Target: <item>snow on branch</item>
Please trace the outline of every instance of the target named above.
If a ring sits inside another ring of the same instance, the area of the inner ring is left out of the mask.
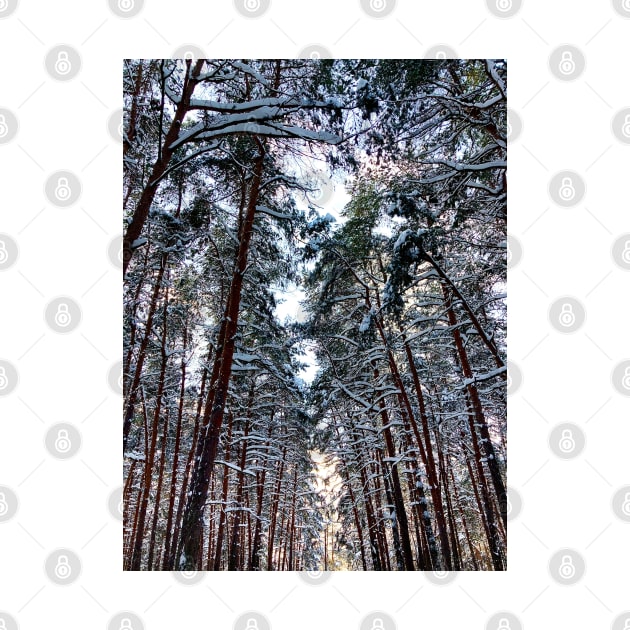
[[[266,214],[279,219],[295,219],[295,216],[283,214],[263,205],[256,205],[256,211]]]

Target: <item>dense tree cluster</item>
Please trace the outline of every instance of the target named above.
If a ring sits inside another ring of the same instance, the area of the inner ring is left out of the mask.
[[[129,570],[307,570],[312,569],[401,570],[502,570],[506,568],[506,125],[506,63],[499,60],[273,60],[126,60],[124,67],[124,376],[125,568]],[[338,222],[315,204],[324,168],[337,181],[345,180],[350,199]],[[279,322],[276,312],[278,290],[299,285],[306,293],[301,321]],[[300,379],[305,343],[312,347],[320,370],[311,385]],[[338,483],[323,487],[313,460],[315,452]]]

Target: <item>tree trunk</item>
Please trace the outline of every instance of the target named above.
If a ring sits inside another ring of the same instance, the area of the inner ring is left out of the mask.
[[[204,414],[205,433],[199,441],[198,456],[193,472],[190,489],[184,510],[179,555],[183,560],[182,570],[199,570],[201,559],[201,546],[203,531],[202,517],[217,449],[224,413],[231,373],[239,315],[239,311],[243,279],[245,273],[261,181],[264,155],[259,141],[260,154],[255,163],[246,215],[241,226],[238,251],[224,319],[225,323],[224,344],[215,360],[213,372],[217,374],[210,389]]]
[[[158,158],[154,164],[151,174],[138,202],[131,221],[123,238],[123,278],[127,271],[128,267],[134,252],[133,244],[140,236],[159,186],[159,180],[166,170],[173,154],[174,150],[171,146],[178,138],[182,122],[189,110],[191,97],[197,84],[197,78],[200,74],[205,60],[201,59],[196,62],[194,69],[190,72],[191,61],[187,61],[187,68],[186,77],[180,100],[176,107],[174,117],[163,143],[160,147]],[[158,142],[163,142],[161,137]]]
[[[505,499],[507,495],[504,483],[502,478],[493,444],[490,438],[488,427],[477,389],[474,383],[474,377],[462,339],[458,324],[452,305],[452,299],[443,283],[442,288],[445,300],[449,322],[452,329],[457,352],[464,376],[469,382],[467,389],[475,416],[475,423],[479,430],[482,441],[485,458],[495,490],[501,511],[501,516],[505,526],[507,523],[507,504]]]

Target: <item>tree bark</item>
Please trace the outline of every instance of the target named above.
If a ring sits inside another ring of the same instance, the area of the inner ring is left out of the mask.
[[[264,155],[262,144],[258,141],[260,153],[255,162],[246,213],[240,231],[239,245],[224,320],[225,325],[224,344],[215,360],[215,366],[212,373],[216,373],[215,385],[211,386],[205,408],[203,425],[206,429],[199,442],[198,454],[184,511],[182,524],[179,557],[183,559],[183,568],[187,570],[199,570],[201,559],[201,546],[203,530],[202,517],[215,458],[222,424],[230,379],[238,322],[243,279],[246,269],[262,175]]]

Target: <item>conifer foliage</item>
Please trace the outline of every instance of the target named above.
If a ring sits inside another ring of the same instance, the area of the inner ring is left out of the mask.
[[[507,567],[506,422],[506,342],[507,64],[502,60],[126,60],[124,66],[124,346],[123,350],[124,564],[126,570],[503,570]],[[298,289],[305,295],[293,318],[281,319],[276,308],[283,291]],[[350,201],[338,212],[317,199],[322,186],[345,188]],[[313,380],[305,378],[305,364],[314,361],[318,370]]]

